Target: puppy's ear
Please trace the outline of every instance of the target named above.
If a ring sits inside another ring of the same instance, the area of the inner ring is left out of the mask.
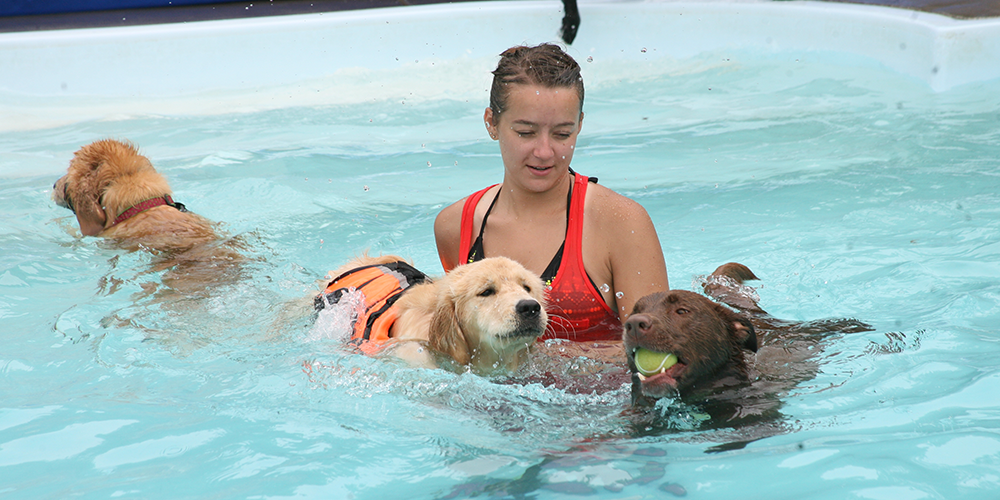
[[[93,172],[88,172],[69,185],[67,191],[72,202],[74,211],[83,235],[88,236],[96,236],[104,230],[106,221],[106,216],[100,202],[102,191]]]
[[[758,342],[754,327],[749,319],[742,315],[738,314],[727,308],[718,304],[714,304],[719,313],[726,323],[729,333],[735,344],[742,348],[756,353],[758,349]]]
[[[429,342],[432,348],[450,356],[461,365],[468,365],[471,361],[471,355],[468,343],[459,323],[456,310],[456,306],[453,301],[446,298],[440,298],[430,323]]]

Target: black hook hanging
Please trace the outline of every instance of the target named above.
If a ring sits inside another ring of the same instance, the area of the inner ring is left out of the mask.
[[[567,45],[571,44],[575,38],[581,20],[577,4],[577,0],[562,0],[564,7],[564,16],[562,20],[562,25],[560,31],[560,36]]]

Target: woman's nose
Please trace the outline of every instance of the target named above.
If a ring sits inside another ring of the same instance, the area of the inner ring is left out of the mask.
[[[550,139],[546,136],[543,135],[539,137],[534,149],[534,153],[537,158],[544,159],[548,159],[554,156],[554,151]]]

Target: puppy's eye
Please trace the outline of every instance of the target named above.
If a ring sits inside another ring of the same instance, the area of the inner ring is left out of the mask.
[[[491,287],[485,289],[478,293],[478,296],[483,297],[487,297],[491,296],[495,294],[495,289]]]
[[[684,308],[678,308],[676,311],[676,313],[681,315],[686,314],[690,312],[688,309]]]
[[[532,290],[530,286],[526,285],[523,285],[523,287],[526,292],[531,293]]]

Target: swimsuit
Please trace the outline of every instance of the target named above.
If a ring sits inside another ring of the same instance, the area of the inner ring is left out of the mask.
[[[314,307],[318,311],[330,305],[338,303],[344,294],[351,291],[362,291],[364,296],[364,312],[352,323],[353,329],[351,342],[368,355],[373,355],[383,348],[390,339],[390,329],[398,316],[398,308],[394,304],[408,287],[428,281],[426,275],[404,262],[398,261],[393,263],[364,266],[350,270],[331,281],[321,295],[317,296],[314,301]]]
[[[622,325],[618,317],[605,302],[584,268],[582,256],[582,236],[584,203],[588,182],[596,182],[597,178],[590,178],[571,172],[574,176],[567,203],[567,230],[564,242],[541,276],[547,286],[549,322],[546,333],[540,339],[558,338],[579,341],[597,341],[620,340],[622,335]],[[499,191],[484,216],[478,238],[473,243],[472,238],[475,210],[480,198],[495,185],[474,193],[468,198],[463,208],[461,224],[459,255],[467,257],[467,263],[485,259],[482,240],[488,217],[499,195]]]

